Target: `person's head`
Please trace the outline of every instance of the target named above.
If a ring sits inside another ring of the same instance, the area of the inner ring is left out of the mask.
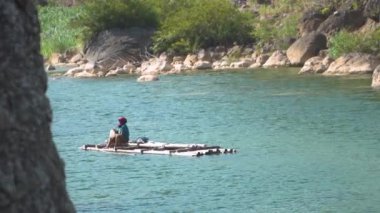
[[[119,123],[118,125],[119,127],[127,123],[127,119],[126,118],[122,116],[123,117],[119,117],[118,119]]]

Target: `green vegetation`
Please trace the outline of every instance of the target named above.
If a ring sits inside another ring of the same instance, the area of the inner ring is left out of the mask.
[[[173,11],[168,17],[164,18],[160,28],[154,38],[154,52],[160,52],[165,51],[177,53],[183,53],[196,50],[200,48],[211,46],[232,44],[233,42],[244,43],[252,39],[250,35],[252,28],[252,18],[246,13],[240,12],[233,6],[229,0],[181,0],[181,5],[177,5],[178,9]]]
[[[73,50],[79,48],[81,44],[79,37],[82,31],[81,27],[74,28],[70,27],[70,23],[72,19],[78,16],[81,12],[81,8],[72,8],[56,6],[48,6],[44,7],[39,7],[39,17],[41,25],[41,51],[44,57],[47,58],[54,52],[59,52],[63,53],[67,50]]]
[[[380,53],[380,29],[377,30],[371,33],[364,34],[360,33],[352,33],[345,31],[341,31],[334,36],[334,37],[330,39],[329,46],[330,50],[328,51],[333,58],[337,58],[342,55],[348,53],[352,52],[375,53]]]
[[[321,14],[328,15],[346,1],[340,0],[276,0],[269,4],[256,5],[258,13],[243,12],[234,7],[230,0],[114,0],[110,1],[104,0],[50,0],[49,6],[38,8],[42,27],[42,52],[45,57],[49,57],[54,52],[62,52],[78,49],[85,42],[98,32],[111,28],[148,27],[157,29],[153,39],[152,49],[156,54],[164,51],[178,54],[182,54],[196,51],[200,48],[219,45],[231,46],[235,41],[239,44],[246,44],[254,41],[259,48],[268,45],[273,49],[288,49],[289,40],[298,37],[298,22],[305,10],[319,8]],[[379,46],[380,33],[379,30],[373,33],[361,34],[352,34],[345,32],[340,32],[330,40],[330,52],[333,57],[337,57],[347,52],[356,51],[375,53],[380,51]],[[346,6],[356,10],[362,6],[358,1],[354,1]],[[76,2],[76,6],[72,7],[61,6],[73,4],[69,2]]]
[[[297,25],[299,18],[300,14],[296,14],[290,15],[286,17],[280,21],[276,21],[275,19],[267,19],[259,20],[255,21],[254,29],[252,32],[253,37],[256,38],[258,47],[262,47],[266,44],[272,44],[274,48],[280,49],[284,49],[288,48],[289,44],[285,40],[292,38],[296,38],[298,32]]]
[[[92,0],[90,1],[86,1],[82,6],[83,12],[76,17],[73,22],[73,26],[83,26],[84,30],[82,31],[83,39],[86,40],[95,34],[106,29],[115,28],[144,27],[156,27],[158,24],[158,19],[157,14],[151,6],[140,0],[114,0],[110,1],[102,0]]]
[[[199,48],[217,45],[228,45],[234,42],[243,43],[253,40],[250,34],[252,30],[252,20],[250,15],[240,12],[233,6],[229,0],[178,0],[174,1],[170,0],[115,0],[111,1],[101,0],[87,0],[80,7],[63,8],[58,6],[54,7],[52,6],[40,9],[41,21],[45,27],[43,29],[43,35],[51,35],[49,31],[53,31],[58,35],[64,36],[67,32],[71,34],[72,38],[63,40],[73,42],[69,45],[63,44],[56,39],[48,36],[43,36],[43,40],[50,44],[49,51],[42,50],[44,55],[48,56],[53,52],[61,52],[68,48],[75,46],[75,38],[80,38],[82,42],[87,40],[97,33],[106,29],[113,28],[146,27],[152,27],[157,29],[157,33],[154,37],[154,43],[153,48],[154,52],[159,52],[166,51],[176,53],[183,53],[197,50]],[[62,23],[52,23],[47,15],[56,15],[56,11],[70,11],[72,14],[62,13],[62,17],[55,16],[54,20],[62,20]],[[56,25],[62,29],[57,29],[54,25]],[[71,20],[72,26],[68,26]]]

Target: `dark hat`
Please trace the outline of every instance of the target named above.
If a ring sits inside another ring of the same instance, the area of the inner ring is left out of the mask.
[[[118,119],[119,123],[118,125],[119,127],[127,123],[127,119],[126,118],[122,116],[123,117],[119,117]]]

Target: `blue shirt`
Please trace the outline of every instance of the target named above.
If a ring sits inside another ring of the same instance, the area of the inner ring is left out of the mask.
[[[123,125],[119,127],[119,133],[121,133],[126,141],[129,141],[129,130],[126,124]]]

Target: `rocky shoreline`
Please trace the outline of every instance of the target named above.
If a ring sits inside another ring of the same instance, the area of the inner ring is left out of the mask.
[[[143,61],[138,65],[128,62],[122,66],[118,66],[108,70],[103,69],[101,65],[93,62],[89,62],[84,58],[83,54],[77,54],[73,56],[68,60],[58,54],[52,64],[46,67],[47,72],[54,70],[54,67],[66,67],[67,71],[62,75],[67,77],[82,78],[98,78],[129,74],[138,76],[137,81],[142,82],[159,80],[159,75],[177,74],[194,71],[211,70],[217,71],[222,70],[247,69],[293,67],[300,67],[299,74],[317,74],[333,76],[372,74],[372,87],[380,87],[380,57],[373,55],[362,53],[352,53],[342,56],[335,60],[328,56],[327,50],[322,50],[318,51],[317,55],[312,54],[302,45],[295,43],[286,51],[278,50],[271,53],[260,53],[250,48],[237,46],[227,49],[223,47],[217,47],[206,50],[202,49],[196,54],[188,54],[186,57],[182,56],[171,56],[164,53],[157,57],[153,57]],[[240,55],[239,58],[231,59],[235,55]],[[303,66],[298,66],[304,59]],[[305,55],[311,55],[306,58]]]
[[[195,53],[190,53],[186,55],[175,55],[163,53],[155,56],[146,51],[151,43],[151,38],[154,33],[153,29],[136,28],[124,29],[110,29],[102,32],[88,42],[81,53],[73,54],[53,54],[46,66],[47,71],[54,69],[54,66],[67,66],[71,68],[63,75],[68,77],[83,78],[109,77],[124,74],[131,74],[139,76],[137,80],[141,82],[158,80],[160,75],[175,74],[192,71],[205,70],[222,70],[288,67],[300,67],[299,74],[317,74],[329,76],[344,75],[372,75],[372,87],[380,87],[380,54],[374,55],[357,52],[348,53],[335,59],[329,56],[329,40],[333,35],[342,30],[347,30],[353,33],[372,33],[380,28],[380,13],[378,18],[376,11],[380,8],[377,4],[379,0],[371,0],[362,7],[356,8],[351,4],[345,4],[351,7],[342,7],[323,15],[320,9],[305,11],[298,27],[299,38],[292,40],[290,47],[285,50],[279,50],[273,47],[265,48],[259,48],[256,44],[242,45],[235,44],[229,47],[219,46],[202,49]],[[380,40],[377,45],[380,46]],[[374,48],[378,50],[379,46]]]

